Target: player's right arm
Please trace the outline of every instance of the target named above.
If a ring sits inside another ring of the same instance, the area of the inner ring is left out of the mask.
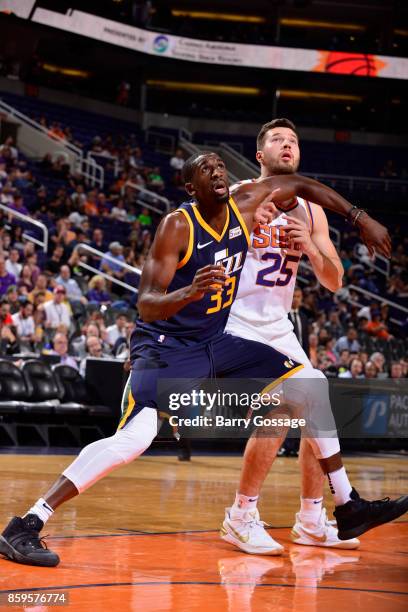
[[[180,289],[167,293],[168,288],[176,272],[179,263],[187,251],[189,242],[189,225],[184,215],[178,212],[174,212],[164,218],[157,229],[155,237],[145,263],[141,277],[139,289],[138,306],[139,315],[143,321],[148,322],[170,318],[189,303],[201,299],[207,292],[214,292],[214,283],[221,285],[225,284],[226,277],[222,266],[209,265],[197,270],[192,283]]]

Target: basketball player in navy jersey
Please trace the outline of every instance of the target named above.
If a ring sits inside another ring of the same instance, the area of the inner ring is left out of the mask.
[[[58,555],[43,546],[39,534],[45,523],[62,503],[81,493],[114,469],[132,461],[149,447],[158,431],[158,410],[168,411],[168,406],[158,406],[157,385],[161,379],[173,380],[175,387],[182,376],[202,380],[215,375],[237,378],[248,377],[274,380],[295,375],[304,367],[267,345],[226,334],[224,330],[230,307],[235,297],[242,268],[249,245],[249,233],[257,223],[272,220],[266,200],[272,197],[277,204],[289,202],[299,195],[346,215],[351,211],[351,205],[328,187],[300,176],[277,176],[250,186],[244,185],[230,199],[226,167],[215,153],[202,153],[189,158],[184,167],[185,187],[193,201],[184,204],[163,219],[159,226],[142,274],[138,304],[140,319],[131,339],[130,401],[115,435],[88,445],[50,488],[23,517],[14,517],[0,536],[0,553],[14,561],[31,565],[54,566],[59,563]],[[365,214],[366,222],[360,231],[369,248],[377,248],[389,256],[390,242],[387,230]],[[390,505],[375,513],[376,506],[368,504],[364,517],[368,529],[375,518],[378,524],[388,520]],[[350,525],[362,521],[361,513],[350,512],[348,520]]]

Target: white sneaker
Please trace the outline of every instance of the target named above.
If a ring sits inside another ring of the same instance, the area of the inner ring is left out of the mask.
[[[291,533],[291,540],[297,544],[312,546],[329,547],[341,549],[355,549],[359,547],[360,541],[356,538],[341,541],[338,537],[338,532],[336,522],[327,520],[326,510],[323,508],[320,515],[318,523],[314,526],[310,524],[306,525],[300,520],[300,513],[296,513],[296,521]]]
[[[279,555],[283,553],[284,548],[271,537],[263,527],[267,524],[260,520],[258,509],[243,511],[232,511],[232,508],[226,508],[225,519],[221,528],[220,537],[224,540],[234,545],[249,554],[272,555]]]

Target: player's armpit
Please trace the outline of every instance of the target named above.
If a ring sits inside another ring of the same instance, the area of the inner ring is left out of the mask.
[[[179,262],[187,251],[189,240],[189,224],[183,214],[175,212],[165,217],[161,222],[156,232],[153,243],[146,260],[141,277],[139,289],[138,308],[141,318],[145,321],[150,321],[167,318],[173,314],[171,306],[180,301],[180,295],[176,295],[179,291],[166,294],[167,289],[171,282],[177,269]]]

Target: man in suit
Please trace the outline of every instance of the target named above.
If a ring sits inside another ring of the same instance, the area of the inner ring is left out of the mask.
[[[295,287],[292,303],[292,307],[288,315],[288,316],[294,327],[294,332],[307,356],[309,356],[309,321],[302,309],[303,297],[303,293],[301,288]]]

